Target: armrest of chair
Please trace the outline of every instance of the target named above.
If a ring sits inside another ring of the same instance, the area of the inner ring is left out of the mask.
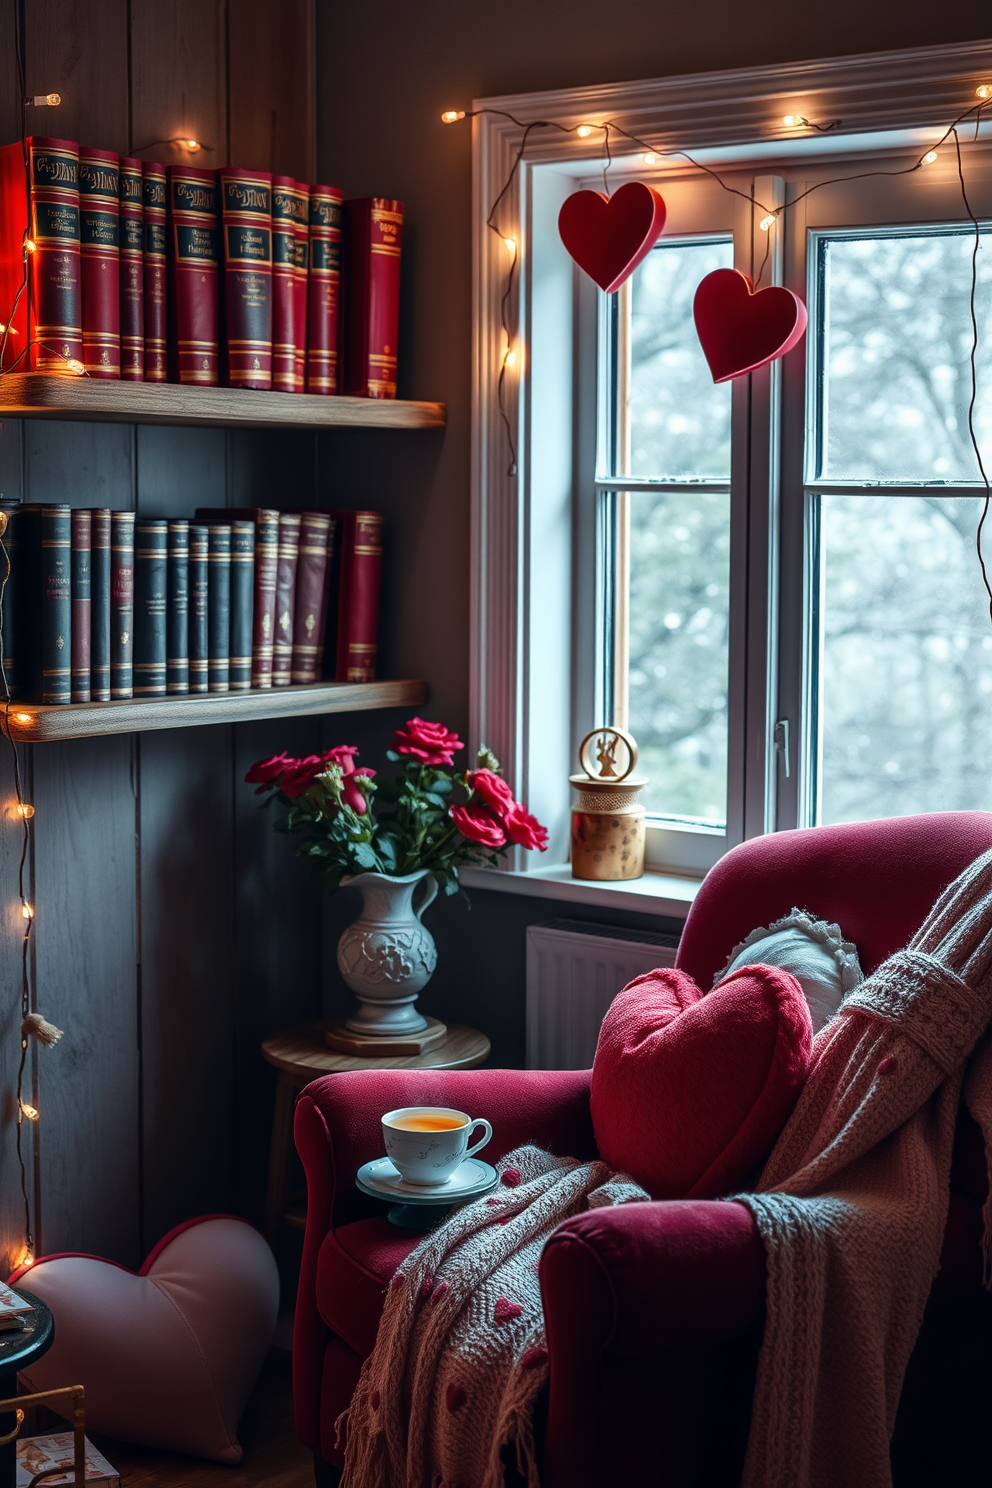
[[[552,1488],[591,1488],[614,1475],[614,1481],[646,1482],[661,1461],[674,1482],[739,1482],[764,1315],[765,1253],[753,1219],[745,1206],[724,1201],[669,1201],[590,1211],[566,1221],[552,1235],[542,1253],[541,1274],[550,1361],[550,1383],[542,1481]]]

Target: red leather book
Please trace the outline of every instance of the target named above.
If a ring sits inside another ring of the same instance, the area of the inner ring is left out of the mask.
[[[341,281],[341,246],[342,192],[333,186],[313,185],[310,191],[309,216],[309,244],[310,256],[308,298],[307,372],[306,389],[308,393],[337,394],[340,390],[338,348],[339,336],[339,308]]]
[[[124,156],[120,161],[120,351],[122,380],[144,380],[144,231],[142,161]]]
[[[279,513],[274,647],[272,681],[273,687],[291,684],[296,581],[301,521],[299,513]]]
[[[303,200],[303,219],[294,223],[295,249],[294,272],[294,391],[303,392],[306,386],[307,314],[309,272],[309,219],[310,187],[297,181],[295,185]]]
[[[331,514],[340,522],[340,549],[336,641],[336,681],[362,682],[375,680],[381,583],[382,545],[382,516],[372,511],[338,511]]]
[[[119,155],[115,152],[83,146],[80,150],[79,177],[80,211],[80,238],[83,326],[83,362],[90,378],[120,380]]]
[[[251,685],[253,689],[271,689],[274,652],[276,597],[279,550],[279,529],[280,513],[276,509],[224,508],[197,508],[195,521],[205,523],[250,521],[255,524],[253,614]]]
[[[35,136],[0,149],[0,304],[10,325],[3,354],[3,369],[33,370],[65,372],[67,359],[83,360],[79,230],[78,145],[70,140]],[[36,249],[29,255],[26,287],[17,299],[24,277],[24,240],[27,232]],[[25,149],[28,157],[27,176],[24,161]]]
[[[300,224],[306,225],[307,201],[292,177],[274,175],[272,193],[272,387],[277,390],[295,391],[296,367],[297,233]]]
[[[168,316],[168,365],[170,382],[216,386],[219,381],[219,238],[217,222],[217,175],[213,170],[171,165],[167,170]]]
[[[294,685],[317,682],[319,675],[319,664],[323,648],[323,637],[320,627],[321,612],[324,608],[325,581],[329,542],[333,519],[329,514],[314,511],[301,511],[298,567],[297,571],[292,656],[292,681]]]
[[[166,310],[167,255],[166,250],[166,167],[156,162],[143,162],[144,255],[145,380],[164,383],[167,379]]]
[[[403,222],[403,202],[390,199],[370,198],[347,201],[344,205],[345,263],[348,286],[347,306],[345,391],[350,394],[380,399],[396,398],[397,347],[399,323],[400,269]]]
[[[220,180],[224,274],[222,356],[225,386],[269,390],[272,384],[272,174],[227,167],[219,172]]]

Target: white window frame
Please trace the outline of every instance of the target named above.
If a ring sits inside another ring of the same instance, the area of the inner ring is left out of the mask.
[[[594,669],[575,660],[593,654],[598,620],[588,606],[575,618],[575,573],[592,562],[591,535],[578,520],[577,472],[593,468],[591,450],[596,431],[595,370],[575,350],[595,332],[596,293],[585,291],[556,234],[557,211],[563,199],[597,168],[601,138],[536,127],[501,208],[499,229],[517,241],[518,271],[509,322],[519,328],[518,356],[505,376],[504,405],[516,445],[519,476],[513,475],[497,392],[505,340],[500,319],[508,252],[485,220],[507,179],[527,125],[543,120],[568,126],[616,119],[661,154],[683,148],[717,169],[751,168],[762,201],[780,189],[775,171],[808,157],[925,147],[992,77],[992,42],[978,42],[758,69],[478,100],[474,121],[474,286],[470,741],[493,749],[515,791],[552,830],[547,863],[562,865],[567,857],[569,809],[567,781],[580,735],[599,721]],[[749,572],[768,580],[730,598],[747,619],[736,631],[746,654],[731,658],[731,669],[746,677],[745,695],[732,704],[730,726],[744,746],[730,751],[746,774],[735,790],[742,807],[719,849],[797,819],[796,769],[785,783],[777,764],[773,730],[780,708],[775,644],[780,480],[776,410],[783,395],[780,363],[733,383],[735,433],[751,429],[750,468],[733,474],[749,488]],[[521,870],[544,894],[555,895],[567,872],[528,862],[519,851],[508,872],[485,873],[488,886],[522,889]],[[699,875],[712,860],[712,842],[694,856],[687,834],[663,846],[669,872]],[[841,119],[830,135],[789,136],[781,121],[790,112],[818,121]],[[680,894],[634,882],[627,891],[642,909],[652,900],[672,912]],[[641,154],[613,137],[614,182],[638,170]],[[752,209],[744,202],[734,226],[735,244],[756,239]],[[792,282],[778,243],[764,282]],[[735,462],[748,458],[746,440],[736,438]],[[685,163],[671,158],[670,173],[684,173]],[[583,896],[604,903],[603,891],[591,889]],[[665,164],[650,173],[664,185]]]

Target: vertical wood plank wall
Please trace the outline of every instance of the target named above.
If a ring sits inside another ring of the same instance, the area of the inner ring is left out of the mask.
[[[307,754],[320,743],[319,720],[193,729],[46,745],[22,752],[24,777],[36,809],[31,872],[37,913],[34,953],[38,1008],[66,1031],[56,1048],[31,1052],[31,1082],[43,1120],[28,1135],[29,1182],[39,1179],[37,1242],[43,1250],[92,1250],[130,1265],[173,1224],[196,1213],[224,1210],[260,1215],[273,1080],[257,1049],[266,1030],[320,1012],[320,905],[317,889],[261,814],[243,775],[253,759],[281,748]],[[180,134],[214,147],[195,156],[197,165],[237,164],[315,179],[314,0],[23,0],[23,45],[27,93],[59,91],[61,108],[29,112],[29,129],[170,163],[195,158],[161,142]],[[0,430],[0,490],[6,498],[130,509],[152,516],[191,515],[197,505],[316,505],[316,443],[311,435],[7,421]],[[16,898],[19,827],[2,813],[0,839],[0,1265],[19,1253],[24,1223],[14,1145],[22,922]],[[17,0],[0,0],[0,143],[18,137],[14,46]],[[0,807],[14,798],[9,747],[0,737]]]

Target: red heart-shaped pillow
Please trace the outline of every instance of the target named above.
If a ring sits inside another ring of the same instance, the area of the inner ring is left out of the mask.
[[[752,371],[783,355],[799,342],[807,326],[807,310],[801,299],[787,288],[774,286],[755,292],[748,276],[735,269],[724,268],[710,272],[700,283],[694,296],[693,311],[697,334],[716,384]]]
[[[562,242],[576,263],[607,293],[617,290],[651,249],[663,230],[666,216],[665,202],[659,193],[642,182],[633,181],[624,185],[609,198],[594,190],[582,190],[569,196],[560,208],[558,224]]]
[[[768,1155],[796,1103],[809,1067],[812,1036],[811,1017],[801,988],[793,976],[779,968],[757,965],[735,971],[705,996],[686,973],[662,968],[634,980],[614,999],[602,1023],[592,1074],[591,1103],[594,1132],[601,1157],[614,1169],[628,1172],[657,1199],[720,1197],[740,1186]]]

